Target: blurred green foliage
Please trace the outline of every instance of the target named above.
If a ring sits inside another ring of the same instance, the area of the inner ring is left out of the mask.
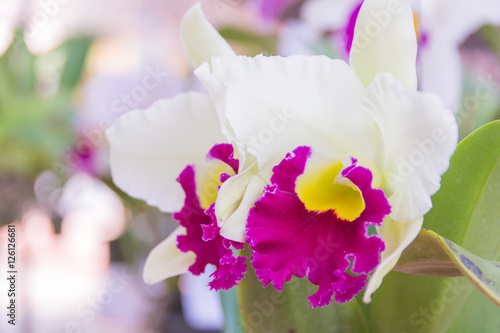
[[[52,162],[61,158],[75,144],[77,135],[73,127],[74,115],[73,95],[75,86],[79,82],[85,61],[86,54],[90,44],[90,39],[86,38],[69,41],[47,55],[32,55],[17,34],[15,41],[0,59],[0,151],[2,152],[0,162],[0,172],[18,175],[35,175],[43,170],[50,169]]]

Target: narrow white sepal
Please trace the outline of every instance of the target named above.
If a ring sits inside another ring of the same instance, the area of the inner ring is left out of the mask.
[[[363,303],[371,303],[371,296],[380,286],[384,277],[391,271],[398,261],[403,250],[412,243],[417,236],[421,229],[423,224],[423,217],[420,217],[410,222],[404,223],[395,221],[388,217],[384,221],[381,227],[378,228],[379,234],[383,239],[386,247],[382,254],[381,262],[372,274],[367,284],[363,298]]]
[[[201,3],[197,3],[188,10],[181,21],[181,37],[184,45],[188,53],[190,61],[193,67],[196,68],[204,62],[210,62],[212,57],[227,55],[235,55],[235,53],[227,42],[210,23],[203,14],[201,7]]]
[[[410,0],[393,1],[379,0],[366,0],[362,6],[357,19],[350,56],[350,65],[359,77],[365,86],[369,85],[377,74],[388,72],[395,78],[402,82],[406,89],[417,90],[416,60],[417,50],[417,43],[413,17]]]
[[[177,236],[186,234],[186,228],[179,226],[164,240],[154,248],[152,250],[149,254],[146,260],[143,273],[143,279],[148,284],[153,284],[170,277],[183,274],[188,272],[188,268],[193,265],[196,259],[196,255],[190,251],[186,253],[181,251],[177,247]]]

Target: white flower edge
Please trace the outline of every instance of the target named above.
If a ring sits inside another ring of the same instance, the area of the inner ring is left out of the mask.
[[[365,0],[361,8],[356,23],[350,55],[350,66],[367,87],[379,73],[390,73],[393,77],[401,82],[406,89],[417,90],[416,58],[417,54],[417,43],[410,0],[391,1],[383,0]]]
[[[413,221],[405,223],[401,223],[388,218],[385,219],[381,227],[377,228],[380,236],[384,239],[385,249],[381,255],[381,261],[369,279],[363,295],[363,302],[367,303],[371,303],[371,296],[380,286],[384,277],[393,269],[400,257],[403,250],[410,245],[412,241],[416,238],[422,227],[423,223],[423,217],[419,217]]]
[[[196,255],[191,251],[184,253],[177,248],[177,236],[186,234],[186,228],[179,226],[164,240],[152,249],[145,262],[143,277],[144,281],[148,284],[153,284],[161,281],[167,278],[187,273],[190,266],[193,265],[196,259]]]
[[[183,43],[188,53],[193,68],[196,68],[203,63],[209,61],[213,56],[231,55],[235,55],[235,53],[227,42],[210,23],[203,14],[201,7],[201,3],[197,3],[188,10],[181,21],[181,35]]]
[[[156,207],[165,212],[176,212],[182,207],[185,195],[181,187],[176,181],[180,173],[187,165],[204,161],[206,155],[214,144],[226,142],[226,138],[220,133],[218,117],[209,96],[205,94],[191,92],[176,96],[172,99],[160,100],[144,110],[134,110],[124,115],[105,132],[110,146],[110,162],[112,177],[115,184],[132,197],[144,200],[150,205]]]

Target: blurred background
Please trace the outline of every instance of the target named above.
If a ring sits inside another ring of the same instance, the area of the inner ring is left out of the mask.
[[[128,111],[149,106],[153,101],[190,90],[204,91],[193,75],[179,36],[179,23],[186,10],[198,0],[0,0],[0,249],[7,249],[7,225],[15,225],[18,279],[16,332],[33,333],[92,332],[232,332],[230,327],[225,328],[219,294],[208,290],[206,276],[195,277],[187,275],[148,287],[142,280],[142,268],[148,252],[177,226],[170,216],[129,197],[112,184],[107,159],[108,147],[103,133],[113,121]],[[500,117],[500,3],[496,0],[421,0],[413,2],[415,24],[419,46],[418,60],[419,89],[439,94],[447,106],[454,109],[462,138],[478,127]],[[268,55],[323,54],[333,58],[348,59],[354,20],[362,0],[202,0],[202,7],[208,18],[239,54],[252,55],[263,53]],[[7,272],[7,250],[0,252],[0,268]],[[3,276],[0,280],[1,293],[8,289]],[[2,319],[0,326],[2,333],[11,327]],[[2,309],[7,304],[2,295]]]

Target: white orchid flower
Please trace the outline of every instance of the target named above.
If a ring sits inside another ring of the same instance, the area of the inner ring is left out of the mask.
[[[438,97],[432,94],[417,92],[416,58],[417,46],[413,17],[409,0],[394,2],[379,0],[365,0],[357,21],[349,66],[345,62],[324,57],[226,57],[212,58],[211,65],[203,64],[195,72],[209,90],[215,103],[231,127],[237,141],[251,149],[258,161],[259,174],[270,184],[250,214],[248,225],[231,226],[231,232],[222,224],[222,234],[229,239],[244,241],[243,231],[247,230],[246,238],[253,250],[254,264],[260,278],[267,284],[272,282],[279,288],[294,274],[303,277],[307,272],[299,269],[296,262],[284,267],[270,261],[273,235],[282,248],[287,241],[280,238],[285,227],[279,223],[280,216],[287,215],[287,223],[293,220],[283,201],[276,200],[285,186],[290,192],[296,184],[321,184],[314,175],[330,170],[327,165],[343,165],[333,177],[337,183],[352,186],[353,180],[346,181],[343,172],[355,165],[369,170],[375,187],[383,190],[392,211],[377,228],[386,248],[367,285],[364,300],[369,303],[370,296],[379,286],[383,278],[395,265],[401,253],[413,240],[421,229],[424,214],[433,206],[430,197],[440,188],[440,175],[446,171],[457,141],[457,130],[452,111],[444,107]],[[336,210],[338,218],[356,222],[364,210],[351,211],[334,204],[319,207],[307,202],[320,202],[325,194],[319,185],[317,189],[306,189],[297,185],[296,194],[310,211]],[[314,307],[328,304],[335,282],[328,280],[325,287],[320,281],[311,281],[320,286],[320,291],[310,299]],[[286,170],[303,151],[296,148],[305,146],[310,150],[305,160],[293,166],[302,170],[301,176],[290,176]],[[357,293],[354,281],[351,290],[345,284],[339,288],[335,297],[342,302],[350,298],[344,294]],[[277,110],[290,119],[285,125],[271,129],[277,118]],[[307,242],[299,231],[298,238],[288,237],[288,243]],[[279,216],[272,215],[273,209],[265,210],[267,206],[278,207]],[[365,203],[349,201],[351,205],[366,208]],[[291,184],[286,185],[280,178],[286,174]],[[318,190],[318,195],[303,194]],[[275,259],[283,261],[282,253],[275,249],[281,254]],[[273,220],[277,226],[272,230]],[[260,140],[256,149],[256,138]]]
[[[211,95],[190,94],[156,104],[148,110],[134,112],[125,116],[107,132],[111,147],[111,161],[114,180],[123,189],[167,211],[178,211],[174,216],[182,226],[152,251],[146,263],[145,280],[152,282],[189,270],[197,275],[208,262],[217,266],[211,286],[217,289],[230,287],[243,277],[245,257],[234,257],[228,246],[240,248],[243,242],[250,243],[255,271],[265,285],[272,283],[279,289],[294,275],[307,278],[319,287],[318,292],[310,297],[312,306],[325,306],[334,298],[340,302],[347,301],[365,287],[367,275],[374,270],[363,297],[366,302],[421,229],[424,214],[432,207],[430,196],[438,190],[441,175],[448,167],[458,136],[453,115],[434,94],[418,92],[415,66],[417,46],[410,1],[404,0],[396,4],[381,0],[366,0],[357,19],[350,64],[322,56],[310,57],[297,56],[288,58],[259,56],[252,58],[233,55],[196,6],[184,18],[184,40],[194,65],[201,64],[195,72]],[[378,236],[366,236],[366,227],[371,224],[378,226]],[[232,143],[213,146],[204,163],[202,153],[215,143],[221,141]],[[212,51],[207,52],[196,43],[197,38],[203,39]],[[180,172],[179,181],[185,193],[175,184],[173,175]],[[385,18],[382,23],[373,19],[373,13]],[[325,250],[328,255],[319,259],[317,250]],[[204,191],[220,185],[219,192]],[[218,55],[206,62],[208,53]]]

